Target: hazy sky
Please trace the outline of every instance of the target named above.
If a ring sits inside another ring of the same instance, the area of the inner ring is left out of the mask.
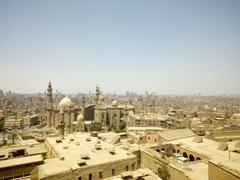
[[[0,89],[18,92],[41,92],[46,91],[48,81],[51,80],[54,88],[61,92],[72,93],[94,91],[97,83],[105,94],[114,90],[118,93],[123,93],[127,90],[139,92],[154,91],[160,94],[196,94],[200,92],[204,94],[240,94],[240,0],[234,0],[144,0],[108,0],[85,1],[75,0],[42,0],[38,1],[22,0],[0,0]]]

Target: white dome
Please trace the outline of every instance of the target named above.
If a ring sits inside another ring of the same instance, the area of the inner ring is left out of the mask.
[[[59,103],[59,105],[58,105],[61,112],[63,112],[63,110],[67,107],[71,106],[73,104],[71,100],[67,97],[64,97]]]
[[[134,114],[134,112],[133,111],[129,111],[128,115],[129,114],[131,116],[135,115]]]
[[[113,106],[117,106],[118,104],[119,103],[115,100],[113,100],[111,104]]]
[[[77,117],[77,121],[82,121],[84,118],[85,117],[81,114],[80,113]]]
[[[98,98],[102,101],[105,99],[103,98],[105,97],[101,96]]]

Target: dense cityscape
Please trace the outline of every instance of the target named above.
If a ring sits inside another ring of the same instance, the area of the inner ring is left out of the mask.
[[[240,8],[240,0],[100,0],[29,0],[25,1],[13,0],[0,0],[0,180],[176,180],[240,180]]]
[[[90,179],[192,179],[218,179],[220,174],[225,179],[240,179],[240,96],[203,96],[199,94],[195,96],[161,96],[147,92],[143,95],[127,92],[126,95],[106,94],[97,86],[94,93],[88,94],[65,95],[60,93],[53,94],[54,85],[50,81],[45,92],[37,94],[27,95],[1,91],[0,104],[0,125],[1,129],[0,168],[1,179]]]

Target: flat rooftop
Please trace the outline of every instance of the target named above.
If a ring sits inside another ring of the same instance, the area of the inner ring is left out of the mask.
[[[0,155],[4,155],[2,154],[8,155],[9,152],[25,149],[25,150],[29,156],[30,155],[43,153],[47,152],[46,151],[45,147],[43,143],[38,143],[40,144],[30,145],[17,145],[5,146],[0,148]]]
[[[211,161],[217,164],[220,164],[224,166],[227,166],[233,170],[239,173],[240,173],[240,154],[234,152],[230,152],[230,160],[229,157],[229,152],[228,150],[224,151],[218,150],[218,148],[221,143],[203,137],[203,142],[201,143],[196,143],[192,141],[193,139],[193,137],[188,137],[190,138],[185,138],[177,140],[171,141],[169,142],[172,144],[180,144],[180,146],[189,150],[205,156],[209,158],[210,160]]]
[[[13,158],[5,160],[1,160],[0,163],[0,169],[3,168],[11,167],[21,165],[33,163],[39,162],[43,162],[43,159],[41,155],[35,155],[31,156],[26,156],[17,158]]]
[[[208,180],[208,163],[203,161],[199,161],[195,162],[189,163],[185,165],[182,165],[174,163],[170,163],[169,165],[179,170],[180,170],[191,179],[196,180]]]
[[[120,174],[120,175],[112,177],[110,177],[104,180],[120,180],[124,179],[122,177],[130,176],[134,178],[135,179],[137,179],[139,177],[143,177],[143,180],[161,180],[161,178],[152,172],[150,169],[146,168],[143,168],[139,169],[135,171],[128,171]]]
[[[127,129],[126,127],[127,131],[148,131],[146,130],[151,131],[151,130],[154,131],[161,131],[164,129],[160,127],[127,127]]]
[[[148,148],[145,148],[143,151],[146,153],[151,155],[163,162],[167,163],[168,161],[168,166],[170,166],[173,168],[178,170],[182,172],[189,177],[194,180],[208,180],[208,163],[205,161],[197,161],[189,163],[184,164],[180,164],[177,162],[173,161],[170,159],[162,159],[162,155],[156,151],[152,149]]]
[[[96,137],[91,137],[89,133],[76,133],[72,134],[67,134],[61,141],[63,142],[58,143],[56,141],[60,139],[56,137],[52,137],[45,139],[55,151],[59,157],[57,158],[49,159],[45,160],[45,164],[39,166],[40,176],[49,176],[60,173],[81,168],[85,168],[90,166],[94,166],[109,163],[113,163],[120,160],[126,160],[135,158],[135,156],[131,154],[126,151],[106,142],[100,140]],[[85,166],[79,166],[78,163],[83,161],[82,156],[88,156],[87,160],[85,160],[86,164]],[[102,148],[100,149],[96,149],[96,144]],[[110,153],[110,151],[114,151],[114,153]]]
[[[173,140],[185,138],[189,137],[193,137],[197,135],[189,129],[177,129],[175,130],[170,130],[158,132],[159,136],[165,140],[167,141],[171,141]]]

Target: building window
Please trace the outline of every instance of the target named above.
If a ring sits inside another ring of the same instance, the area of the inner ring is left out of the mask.
[[[115,175],[115,169],[112,169],[112,176]]]
[[[135,163],[133,163],[132,166],[132,170],[135,170]]]
[[[81,175],[79,178],[78,176],[78,180],[82,180],[82,179]]]
[[[92,180],[92,174],[89,174],[89,180]]]
[[[127,164],[126,169],[127,172],[129,170],[129,166]]]
[[[99,178],[103,178],[103,173],[101,172],[99,172]]]

